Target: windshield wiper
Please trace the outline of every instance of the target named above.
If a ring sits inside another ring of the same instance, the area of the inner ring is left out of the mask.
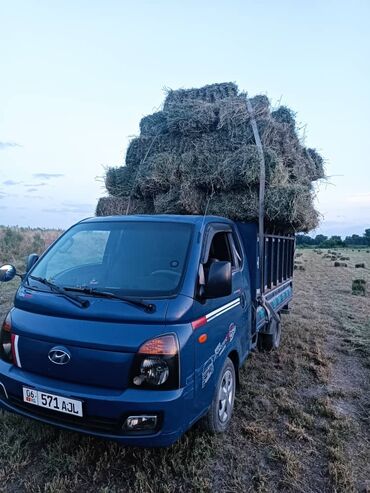
[[[83,287],[85,288],[77,287],[65,287],[64,289],[67,291],[74,291],[83,293],[88,295],[107,298],[120,300],[128,303],[132,305],[137,307],[142,308],[149,313],[153,313],[156,308],[154,304],[146,303],[142,301],[123,296],[117,295],[113,293],[105,291],[100,291],[93,288]]]
[[[47,280],[47,279],[40,277],[29,275],[27,279],[27,283],[29,286],[28,278],[39,282],[49,287],[51,291],[57,293],[61,295],[77,306],[82,307],[88,307],[90,303],[86,300],[82,300],[77,296],[70,294],[62,287]]]

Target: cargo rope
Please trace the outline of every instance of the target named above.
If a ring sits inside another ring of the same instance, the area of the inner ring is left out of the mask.
[[[256,121],[253,108],[246,94],[246,100],[247,110],[250,116],[250,121],[256,145],[260,163],[259,197],[259,216],[258,225],[259,231],[258,236],[259,240],[259,257],[258,264],[260,276],[260,286],[259,295],[257,299],[258,304],[264,309],[267,316],[268,323],[270,323],[272,318],[278,323],[280,322],[279,316],[271,305],[266,299],[264,295],[265,282],[264,273],[265,248],[264,233],[265,198],[266,170],[265,160],[263,148],[259,133],[258,127]]]

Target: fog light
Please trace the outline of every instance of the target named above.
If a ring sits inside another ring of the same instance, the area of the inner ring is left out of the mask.
[[[139,415],[137,416],[129,416],[124,423],[123,428],[128,431],[147,431],[154,430],[157,425],[157,415]]]

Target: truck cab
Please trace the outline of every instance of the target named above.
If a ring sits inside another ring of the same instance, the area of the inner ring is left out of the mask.
[[[286,263],[282,277],[275,280],[267,273],[266,282],[270,282],[270,294],[259,305],[257,230],[255,225],[239,225],[225,218],[212,216],[133,215],[92,218],[80,222],[68,230],[39,258],[32,255],[14,300],[14,306],[5,318],[0,334],[0,406],[9,411],[61,427],[137,446],[167,446],[175,441],[199,419],[210,432],[225,432],[231,418],[240,367],[260,339],[276,336],[276,324],[269,315],[287,306],[292,296],[292,258],[294,239],[283,257]],[[15,267],[7,265],[0,268],[0,281],[7,281],[16,275]],[[272,274],[280,257],[280,252],[272,252],[266,258]]]

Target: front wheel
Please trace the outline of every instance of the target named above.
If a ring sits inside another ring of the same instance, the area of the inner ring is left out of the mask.
[[[258,335],[258,347],[260,351],[271,351],[278,348],[280,344],[281,334],[281,328],[280,323],[273,319],[270,322],[270,334],[260,333]]]
[[[228,357],[226,359],[216,386],[215,394],[210,407],[206,415],[203,420],[203,423],[206,430],[212,433],[221,433],[226,430],[230,422],[234,405],[236,385],[236,378],[235,369],[232,361]]]

